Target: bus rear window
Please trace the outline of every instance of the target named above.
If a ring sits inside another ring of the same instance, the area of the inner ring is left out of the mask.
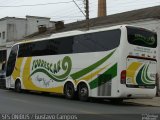
[[[155,48],[157,47],[157,37],[156,33],[152,32],[148,30],[139,28],[140,29],[132,27],[127,27],[127,31],[128,41],[130,44],[141,46]]]

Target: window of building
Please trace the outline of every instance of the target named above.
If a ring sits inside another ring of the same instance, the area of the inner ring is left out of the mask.
[[[2,38],[5,39],[5,32],[3,30],[2,34]]]
[[[0,39],[1,37],[1,32],[0,34]]]

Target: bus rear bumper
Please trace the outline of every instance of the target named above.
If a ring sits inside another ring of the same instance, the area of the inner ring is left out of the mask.
[[[93,91],[91,92],[95,94],[90,94],[90,97],[97,98],[121,98],[125,99],[140,98],[152,98],[156,96],[156,86],[154,89],[140,88],[129,88],[123,87],[125,88],[122,88],[118,90],[113,92],[113,90],[110,95],[98,95],[98,94],[95,89],[95,91]]]
[[[126,89],[122,91],[120,96],[118,97],[131,98],[152,98],[156,96],[156,88],[152,89],[142,88],[126,88]]]

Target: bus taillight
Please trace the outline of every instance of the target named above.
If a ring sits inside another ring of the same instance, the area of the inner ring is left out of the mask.
[[[121,84],[125,84],[126,82],[126,70],[123,70],[121,73]]]

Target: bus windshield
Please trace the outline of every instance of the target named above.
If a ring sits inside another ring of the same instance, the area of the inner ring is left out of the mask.
[[[157,47],[157,38],[156,33],[152,32],[151,31],[140,28],[131,27],[127,27],[127,31],[128,41],[130,44],[146,47],[155,48]]]

